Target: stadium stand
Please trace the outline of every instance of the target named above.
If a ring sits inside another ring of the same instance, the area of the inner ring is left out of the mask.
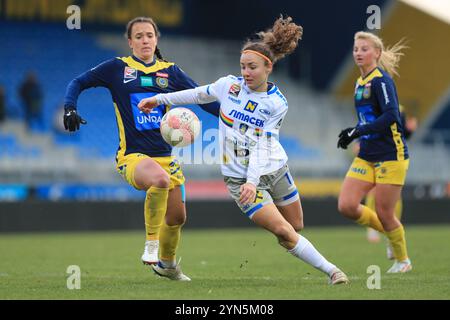
[[[113,194],[106,189],[100,192],[93,184],[122,185],[121,177],[114,170],[114,157],[118,143],[114,111],[108,91],[100,88],[84,92],[79,99],[80,114],[89,122],[79,132],[68,134],[54,123],[61,120],[61,104],[68,82],[82,72],[112,57],[129,55],[129,47],[120,32],[106,33],[68,32],[64,25],[48,23],[25,23],[0,21],[0,41],[6,45],[1,51],[0,68],[0,84],[5,88],[7,103],[7,120],[0,128],[0,178],[2,183],[24,183],[42,188],[40,195],[49,195],[50,181],[69,184],[67,188],[60,186],[60,190],[72,190],[70,184],[89,184],[92,195],[96,191],[99,199]],[[344,152],[336,152],[336,137],[341,129],[353,124],[355,120],[353,105],[350,99],[337,100],[325,91],[316,91],[307,83],[289,78],[288,65],[279,64],[271,78],[281,90],[289,101],[289,113],[284,122],[280,141],[289,155],[289,164],[294,175],[304,178],[336,179],[343,176],[352,157]],[[241,42],[232,40],[216,40],[168,35],[160,39],[160,47],[165,58],[176,63],[201,85],[212,82],[224,75],[240,73],[238,61]],[[410,144],[414,157],[414,163],[411,167],[409,181],[450,181],[450,172],[444,164],[450,162],[450,152],[434,142],[427,146],[418,141]],[[17,90],[26,72],[35,71],[44,90],[43,127],[34,126],[29,133],[24,124],[24,116]],[[219,165],[198,166],[194,158],[183,164],[186,175],[195,180],[220,179]],[[218,120],[194,106],[194,110],[202,120],[203,134],[208,131],[213,137]],[[181,155],[202,154],[209,143],[218,144],[214,136],[212,142],[196,144],[174,152]],[[430,151],[445,169],[438,170],[428,168]],[[347,81],[342,81],[340,91],[348,93]],[[337,184],[331,180],[329,189],[338,190]],[[439,117],[440,123],[447,123],[444,117]],[[208,50],[204,49],[207,42]]]

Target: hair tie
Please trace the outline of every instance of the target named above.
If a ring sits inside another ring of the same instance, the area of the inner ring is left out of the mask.
[[[247,49],[242,52],[243,53],[253,53],[263,58],[271,64],[273,64],[273,62],[265,55],[259,52],[254,50]]]

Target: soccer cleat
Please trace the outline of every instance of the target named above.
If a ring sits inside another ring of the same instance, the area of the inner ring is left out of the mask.
[[[379,232],[371,228],[367,228],[367,238],[368,242],[373,243],[377,243],[381,240]]]
[[[329,284],[333,285],[340,284],[347,284],[349,283],[349,279],[348,278],[344,272],[337,268],[331,272],[331,273],[329,281]]]
[[[144,252],[141,258],[142,262],[146,265],[150,265],[157,264],[159,259],[158,256],[159,244],[159,240],[147,240],[145,243]]]
[[[404,273],[408,272],[412,270],[412,265],[410,260],[408,259],[407,259],[403,261],[398,261],[394,262],[393,266],[386,272],[388,273]]]
[[[164,268],[160,261],[156,264],[151,266],[154,272],[158,275],[162,277],[165,277],[171,280],[180,281],[192,281],[189,277],[182,273],[181,269],[178,262],[175,268]]]

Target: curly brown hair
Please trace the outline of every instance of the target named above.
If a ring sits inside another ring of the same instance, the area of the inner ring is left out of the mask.
[[[298,43],[301,39],[303,34],[303,27],[294,23],[289,16],[284,19],[282,15],[273,24],[272,28],[257,33],[258,39],[254,40],[247,40],[241,51],[250,50],[256,51],[269,58],[272,63],[276,62],[294,51],[298,45]]]

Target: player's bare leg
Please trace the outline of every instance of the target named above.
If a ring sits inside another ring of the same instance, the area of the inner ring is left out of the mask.
[[[298,200],[294,202],[285,206],[276,206],[279,211],[288,223],[289,222],[296,232],[300,231],[304,228],[303,219],[303,212],[300,200]]]
[[[346,177],[344,180],[339,197],[338,204],[338,210],[345,216],[353,220],[359,224],[366,227],[371,227],[380,232],[384,232],[383,226],[378,218],[377,213],[366,206],[362,205],[361,201],[363,198],[375,185],[371,183],[350,177]]]
[[[306,238],[298,234],[291,225],[281,214],[273,203],[264,206],[260,209],[252,216],[252,220],[257,224],[274,234],[277,238],[280,245],[287,249],[294,256],[320,270],[329,276],[329,283],[332,284],[348,283],[349,281],[346,275],[338,268],[333,264],[327,261]]]

